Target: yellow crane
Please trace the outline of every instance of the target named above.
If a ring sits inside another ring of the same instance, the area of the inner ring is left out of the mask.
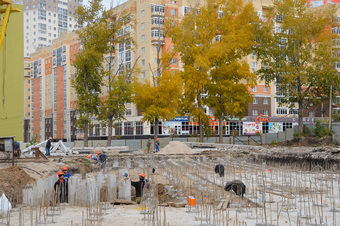
[[[3,40],[5,36],[6,29],[8,22],[10,14],[16,12],[20,12],[20,10],[15,8],[12,8],[12,0],[0,0],[0,17],[1,21],[0,22],[1,27],[0,34],[0,51],[2,46]],[[5,6],[6,7],[1,7],[1,6]],[[4,16],[1,15],[4,14]]]

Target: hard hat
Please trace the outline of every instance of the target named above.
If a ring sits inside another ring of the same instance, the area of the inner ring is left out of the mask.
[[[89,159],[90,159],[92,155],[90,154],[86,157]]]
[[[148,139],[151,140],[151,138]]]
[[[138,176],[145,178],[145,174],[143,173]]]
[[[158,137],[157,140],[159,140]]]
[[[63,167],[62,168],[63,172],[64,170],[68,170],[69,169],[65,166]]]
[[[97,155],[101,155],[101,152],[97,152]]]
[[[60,176],[65,174],[61,171],[60,171],[56,174],[59,176]]]

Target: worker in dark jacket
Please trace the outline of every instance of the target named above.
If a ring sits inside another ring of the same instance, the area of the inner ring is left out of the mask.
[[[220,177],[224,177],[224,166],[221,164],[219,164],[215,166],[215,173],[218,173]]]
[[[52,137],[49,137],[48,141],[47,141],[45,149],[46,149],[46,153],[45,154],[46,156],[50,156],[50,151],[51,145]]]
[[[64,173],[61,171],[59,171],[58,174],[59,179],[58,180],[54,185],[54,187],[55,193],[57,198],[59,194],[59,201],[60,203],[64,203],[64,202],[68,203],[68,183],[64,178]]]
[[[98,157],[101,164],[101,169],[103,169],[105,167],[107,158],[107,155],[100,152],[97,152]]]
[[[244,195],[246,192],[246,187],[244,183],[242,181],[238,180],[234,180],[234,181],[227,182],[224,188],[226,192],[227,191],[232,190],[234,191],[236,195],[241,196],[243,200]]]
[[[142,196],[143,196],[143,190],[145,183],[145,175],[143,172],[139,177],[139,181],[133,182],[135,181],[131,181],[131,185],[135,187],[136,191],[136,201],[139,205],[140,204]]]

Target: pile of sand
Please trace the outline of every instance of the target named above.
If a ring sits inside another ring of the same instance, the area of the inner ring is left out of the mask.
[[[158,154],[193,154],[197,153],[185,144],[179,141],[170,141],[168,145],[163,148],[161,148],[159,152],[156,153]]]
[[[0,178],[0,195],[5,192],[5,194],[11,203],[13,205],[20,204],[22,201],[22,189],[28,184],[32,183],[36,180],[33,178],[25,172],[22,168],[14,166],[11,167],[3,169],[1,169]]]

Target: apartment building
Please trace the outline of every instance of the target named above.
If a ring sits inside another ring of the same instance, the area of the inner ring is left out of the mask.
[[[71,86],[70,79],[75,70],[71,64],[75,55],[79,50],[80,44],[75,33],[68,33],[53,41],[50,46],[39,49],[28,58],[29,67],[28,71],[29,75],[27,92],[31,92],[24,107],[31,107],[26,117],[30,118],[30,123],[27,127],[31,138],[37,134],[40,140],[46,139],[50,136],[55,138],[68,140],[83,137],[81,131],[76,130],[75,124],[76,120],[76,94]],[[139,80],[148,82],[152,81],[153,76],[157,76],[157,55],[172,51],[172,44],[169,38],[163,39],[158,29],[164,25],[165,18],[170,18],[179,21],[192,6],[193,1],[187,0],[174,1],[166,0],[142,0],[136,1],[130,0],[116,7],[116,12],[128,9],[133,15],[136,21],[135,27],[128,22],[118,35],[122,36],[128,34],[136,41],[136,45],[131,48],[125,44],[117,44],[115,60],[119,63],[112,69],[114,74],[117,70],[130,69],[138,58],[137,64],[140,72],[137,76]],[[223,124],[225,134],[230,135],[233,130],[238,130],[240,134],[252,134],[246,131],[256,129],[261,132],[273,132],[282,131],[286,128],[291,128],[297,124],[297,110],[280,107],[277,96],[279,92],[274,83],[267,85],[262,81],[258,81],[258,85],[251,90],[254,96],[253,102],[249,104],[243,119],[235,118],[229,118]],[[116,122],[112,135],[119,136],[136,136],[153,135],[155,126],[142,121],[142,115],[133,103],[127,104],[126,121]],[[159,122],[159,135],[169,135],[175,133],[179,135],[187,135],[198,134],[198,123],[185,116],[179,116],[169,121]],[[89,133],[90,137],[107,137],[107,128],[94,117],[91,124]],[[260,17],[270,8],[271,1],[255,1],[253,3]],[[205,111],[210,117],[210,125],[213,131],[218,131],[218,122],[214,117],[214,110],[206,106]],[[256,56],[252,54],[246,57],[252,71],[256,71],[260,66],[256,60]],[[181,70],[182,66],[178,55],[175,55],[170,64],[170,70]],[[100,94],[103,99],[107,96],[108,87],[104,85]],[[270,122],[263,121],[260,117],[270,117]],[[321,108],[314,107],[312,111],[321,111]],[[260,126],[255,122],[261,121]]]
[[[65,139],[70,140],[75,138],[75,106],[74,104],[76,96],[71,87],[71,76],[75,69],[71,65],[75,54],[79,51],[80,45],[78,37],[75,33],[63,33],[60,38],[53,40],[50,46],[38,49],[38,51],[32,54],[26,59],[27,69],[27,73],[30,77],[27,81],[27,90],[24,92],[30,92],[25,100],[25,107],[29,107],[29,111],[27,115],[30,119],[30,125],[26,129],[30,135],[30,139],[37,137],[38,140],[44,140],[51,136],[57,139]]]
[[[32,138],[30,135],[30,128],[31,124],[30,124],[31,104],[31,79],[30,75],[31,71],[31,65],[30,60],[29,58],[25,58],[24,61],[24,142],[29,142]]]
[[[61,33],[75,31],[77,22],[74,13],[78,6],[82,4],[82,0],[13,0],[13,3],[20,4],[24,6],[24,41],[25,49],[24,56],[27,57],[32,53],[37,51],[37,48],[48,46],[52,44],[52,40],[60,37]]]

